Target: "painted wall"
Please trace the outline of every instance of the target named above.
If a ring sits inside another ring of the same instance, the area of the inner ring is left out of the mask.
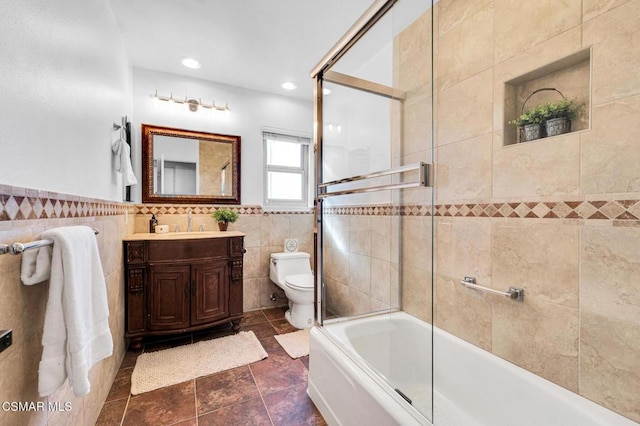
[[[130,115],[130,73],[127,59],[113,15],[106,0],[45,2],[8,0],[3,2],[0,20],[0,92],[2,96],[0,103],[1,153],[0,182],[17,186],[112,200],[122,200],[121,175],[113,171],[113,157],[111,153],[111,139],[112,123],[120,123],[122,115]]]
[[[3,135],[0,141],[0,243],[27,242],[36,239],[43,230],[60,226],[82,224],[96,228],[101,232],[97,237],[106,281],[110,314],[109,323],[114,341],[114,354],[93,367],[90,373],[91,392],[83,398],[75,398],[67,384],[49,398],[40,398],[37,393],[38,364],[42,353],[41,340],[48,285],[44,284],[26,287],[20,283],[21,256],[2,255],[0,261],[0,329],[13,328],[13,345],[0,354],[0,401],[49,402],[71,403],[71,411],[0,411],[0,424],[61,425],[87,425],[95,423],[124,355],[124,307],[121,238],[133,230],[133,220],[127,221],[127,207],[116,201],[122,199],[121,176],[114,172],[111,145],[112,122],[120,123],[120,116],[130,115],[130,68],[107,0],[70,1],[8,1],[3,2],[0,18],[0,126]]]
[[[141,146],[140,125],[144,123],[184,129],[241,136],[241,186],[242,205],[261,205],[263,201],[263,144],[261,130],[264,127],[311,136],[313,127],[313,112],[311,103],[288,97],[269,94],[181,76],[142,69],[133,67],[133,132],[133,165],[136,176],[141,176]],[[164,96],[173,95],[178,98],[188,97],[198,99],[210,104],[213,100],[219,105],[229,104],[231,110],[228,114],[201,109],[193,113],[184,105],[174,104],[154,100],[151,95],[157,91]],[[139,185],[133,187],[134,201],[141,202],[141,190]]]

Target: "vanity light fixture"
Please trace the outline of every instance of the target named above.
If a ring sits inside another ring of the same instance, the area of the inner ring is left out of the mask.
[[[282,84],[282,87],[287,90],[293,90],[297,88],[297,87],[293,82],[289,82],[289,81]]]
[[[230,109],[227,102],[224,106],[216,105],[214,101],[210,104],[203,103],[200,98],[199,100],[194,99],[190,99],[186,96],[182,99],[174,98],[172,94],[169,97],[158,95],[157,89],[152,97],[158,100],[170,102],[174,102],[179,104],[183,104],[187,105],[190,111],[195,112],[197,111],[199,107],[216,111],[228,112]]]
[[[198,60],[191,58],[184,58],[181,62],[183,66],[184,66],[191,69],[197,69],[201,68],[201,64]]]

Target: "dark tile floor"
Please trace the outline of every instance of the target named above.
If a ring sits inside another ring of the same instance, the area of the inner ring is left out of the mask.
[[[139,352],[127,352],[101,412],[97,425],[190,425],[327,425],[307,395],[306,390],[309,362],[307,357],[292,360],[275,340],[274,335],[296,331],[284,318],[284,308],[274,308],[246,313],[241,323],[241,331],[252,330],[269,355],[267,359],[245,366],[203,377],[135,396],[130,395],[130,378]],[[146,343],[143,350],[148,352],[231,334],[230,330],[223,330],[192,334],[168,340]]]

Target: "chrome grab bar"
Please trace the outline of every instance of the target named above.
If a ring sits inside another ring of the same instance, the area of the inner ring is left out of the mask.
[[[37,240],[32,242],[24,243],[14,243],[10,245],[0,244],[0,255],[5,254],[19,255],[25,251],[42,247],[50,245],[53,245],[53,241],[44,239],[46,240]],[[99,234],[99,230],[94,228],[93,230],[96,235]]]
[[[476,284],[476,277],[466,276],[465,275],[464,280],[459,283],[467,287],[491,293],[508,297],[511,299],[522,302],[524,297],[524,289],[512,287],[509,287],[507,292],[500,291],[485,287]]]
[[[426,187],[431,185],[432,177],[431,175],[432,171],[431,164],[420,162],[412,164],[370,173],[318,184],[319,193],[317,198],[326,198],[332,196],[370,192],[394,189],[399,189],[422,186]],[[396,174],[405,173],[411,171],[419,171],[419,176],[417,181],[409,182],[403,182],[377,186],[350,189],[333,191],[326,191],[327,187],[340,184]]]

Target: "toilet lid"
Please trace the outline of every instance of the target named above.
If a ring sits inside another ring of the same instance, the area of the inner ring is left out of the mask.
[[[285,281],[286,285],[296,289],[305,290],[309,290],[313,289],[314,285],[313,275],[309,274],[297,274],[293,275],[285,276]]]

